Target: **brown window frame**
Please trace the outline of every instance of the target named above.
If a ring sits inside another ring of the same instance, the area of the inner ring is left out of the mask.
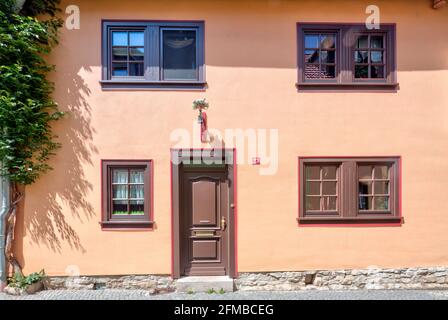
[[[299,157],[299,212],[298,221],[299,225],[352,225],[359,224],[363,225],[380,224],[392,224],[399,225],[402,223],[401,208],[401,157]],[[326,165],[338,165],[337,176],[337,210],[329,212],[323,211],[306,211],[305,206],[305,189],[306,177],[305,172],[306,166],[313,165]],[[388,175],[389,182],[388,203],[388,210],[372,210],[368,211],[359,209],[359,198],[361,197],[359,192],[358,165],[385,165],[389,166]]]
[[[202,90],[206,89],[205,68],[205,46],[204,21],[140,21],[102,20],[102,78],[100,82],[103,90],[149,89],[160,90]],[[196,59],[197,79],[184,79],[174,80],[164,79],[163,74],[163,41],[162,33],[167,30],[180,30],[195,31],[196,35]],[[144,76],[112,76],[112,41],[111,36],[113,31],[122,31],[126,32],[139,31],[144,32]]]
[[[381,24],[379,29],[368,30],[364,24],[358,23],[304,23],[298,22],[297,27],[298,71],[298,81],[296,85],[299,90],[366,90],[395,91],[398,89],[396,60],[396,24]],[[332,33],[336,34],[336,78],[305,79],[305,33],[315,34],[320,33]],[[355,61],[354,56],[356,35],[383,35],[385,40],[383,44],[385,53],[383,58],[385,66],[384,74],[385,78],[355,78]]]
[[[154,224],[153,217],[153,165],[152,160],[101,160],[101,170],[102,188],[101,192],[102,196],[102,218],[100,223],[103,229],[152,229]],[[144,169],[144,215],[122,215],[112,216],[112,170],[117,168],[122,169]]]

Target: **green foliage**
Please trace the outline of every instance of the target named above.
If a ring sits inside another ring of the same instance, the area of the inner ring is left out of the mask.
[[[219,294],[225,294],[225,291],[222,287],[219,291]]]
[[[187,294],[191,294],[189,295],[194,294],[194,290],[190,288],[187,290]]]
[[[208,109],[209,108],[209,104],[206,100],[205,97],[204,99],[201,99],[193,101],[193,106],[191,107],[195,110],[199,109],[200,111],[204,109]]]
[[[51,168],[46,164],[49,157],[60,145],[54,141],[55,136],[51,132],[51,122],[60,119],[64,114],[58,111],[57,105],[52,98],[53,86],[46,78],[48,73],[53,70],[53,66],[47,64],[45,57],[57,42],[57,30],[62,25],[62,21],[53,17],[45,20],[14,13],[14,1],[8,0],[2,0],[0,6],[0,160],[3,165],[0,171],[0,175],[8,176],[12,182],[26,185],[32,183],[44,172]],[[57,1],[26,1],[22,11],[31,14],[54,14]]]
[[[129,211],[131,212],[125,211],[113,211],[112,215],[129,215],[127,214],[134,215],[144,215],[144,211]]]
[[[27,276],[22,275],[18,273],[15,273],[14,276],[8,279],[8,285],[11,287],[19,288],[21,289],[25,289],[34,283],[36,283],[42,280],[45,276],[45,272],[46,271],[42,270],[40,272],[36,272],[32,273]]]
[[[28,16],[36,16],[40,14],[47,14],[53,17],[54,17],[57,12],[60,11],[58,7],[60,0],[27,0],[24,5],[20,13],[20,14]]]
[[[218,293],[212,288],[210,289],[208,289],[207,292],[209,294],[213,294]]]

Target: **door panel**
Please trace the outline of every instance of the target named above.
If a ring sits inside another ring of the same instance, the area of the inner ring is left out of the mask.
[[[182,186],[181,225],[181,273],[184,275],[223,275],[228,274],[228,232],[227,223],[229,220],[229,183],[226,170],[218,170],[214,169],[208,170],[206,168],[196,169],[192,170],[184,170],[182,176]]]
[[[199,239],[192,239],[192,256],[196,262],[200,262],[198,261],[213,262],[211,261],[219,262],[219,257],[221,256],[220,249],[220,245],[219,239],[209,239],[205,240]]]
[[[217,206],[218,199],[217,198],[219,195],[218,185],[216,181],[199,180],[192,182],[192,202],[193,224],[195,226],[216,226],[218,212],[219,208]]]

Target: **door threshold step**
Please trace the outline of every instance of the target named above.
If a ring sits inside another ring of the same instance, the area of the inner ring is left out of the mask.
[[[227,276],[186,276],[188,277],[183,277],[177,280],[177,292],[187,293],[208,292],[208,293],[233,292],[234,290],[234,279]]]

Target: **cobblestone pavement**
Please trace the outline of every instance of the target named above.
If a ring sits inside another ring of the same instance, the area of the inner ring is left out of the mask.
[[[141,290],[116,290],[109,289],[105,290],[49,290],[40,292],[34,295],[30,295],[19,297],[11,296],[0,292],[0,300],[161,300],[219,300],[223,299],[228,300],[249,300],[253,299],[268,300],[384,300],[448,300],[448,291],[426,290],[367,290],[345,291],[310,291],[256,292],[240,291],[222,294],[216,293],[212,294],[204,293],[183,294],[175,293],[152,295],[147,291]]]

